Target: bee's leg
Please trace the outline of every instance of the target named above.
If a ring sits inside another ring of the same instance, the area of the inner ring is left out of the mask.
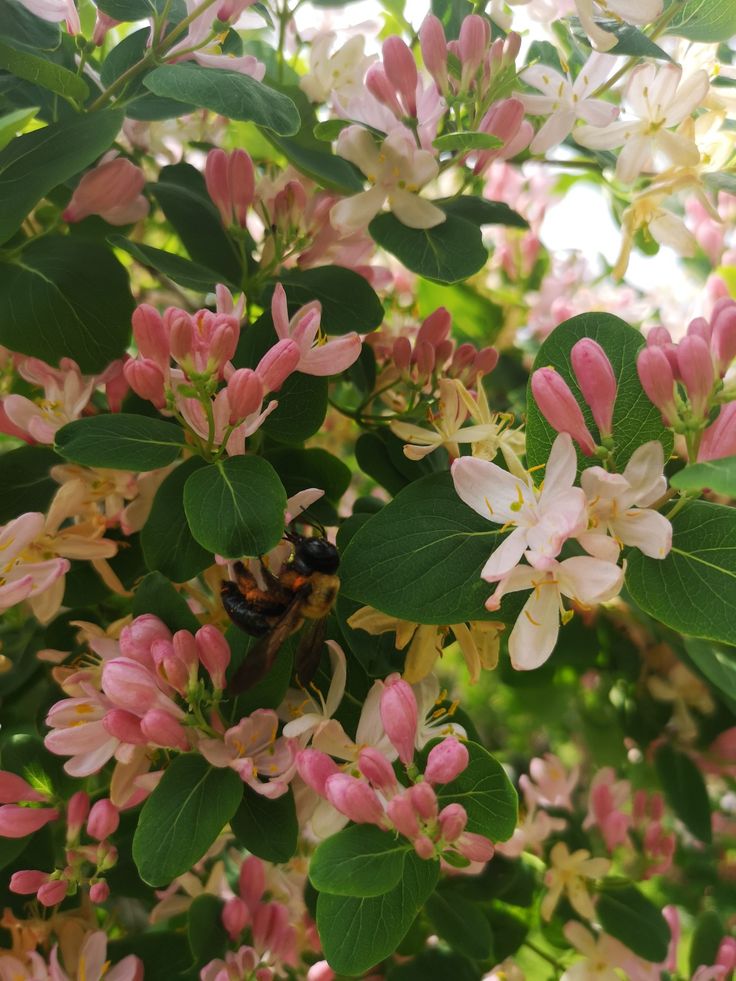
[[[223,581],[221,588],[221,596],[224,609],[232,621],[245,632],[253,636],[264,636],[271,628],[271,623],[266,617],[251,606],[242,595],[236,583],[229,581]]]

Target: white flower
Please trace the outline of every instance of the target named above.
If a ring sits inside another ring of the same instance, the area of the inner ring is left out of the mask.
[[[416,147],[406,130],[393,130],[379,148],[368,131],[358,126],[350,126],[339,134],[336,151],[343,157],[358,166],[372,184],[371,188],[340,201],[331,209],[330,216],[333,226],[345,234],[364,229],[382,208],[388,198],[389,208],[403,224],[413,228],[430,228],[444,222],[446,216],[439,208],[418,196],[418,191],[438,175],[438,165],[433,153]]]
[[[363,81],[367,68],[375,59],[374,55],[366,56],[364,50],[364,39],[362,35],[357,35],[351,38],[340,48],[330,54],[336,35],[332,32],[318,34],[311,43],[310,52],[310,72],[300,79],[300,87],[312,102],[326,102],[332,93],[343,99],[347,99],[359,96],[365,91]]]
[[[593,53],[586,62],[574,82],[547,65],[539,64],[526,69],[520,76],[522,80],[540,91],[542,95],[516,93],[527,111],[533,115],[550,115],[547,120],[537,133],[530,145],[531,153],[543,153],[562,142],[572,130],[575,122],[579,119],[598,127],[611,123],[619,113],[617,107],[601,99],[591,98],[592,94],[605,79],[616,63],[616,59],[605,54]]]
[[[311,737],[318,734],[332,717],[339,706],[344,694],[347,672],[345,655],[342,649],[336,642],[328,640],[327,644],[331,663],[331,679],[327,696],[323,697],[321,693],[314,685],[310,686],[312,693],[290,689],[279,709],[279,718],[290,719],[283,729],[283,735],[289,738],[299,738],[305,746]]]
[[[617,161],[616,176],[623,181],[631,184],[642,171],[653,171],[659,158],[664,158],[669,166],[696,166],[700,157],[697,145],[683,134],[671,131],[671,127],[677,126],[701,104],[708,93],[709,81],[707,73],[701,69],[682,82],[682,70],[679,65],[666,64],[658,68],[651,64],[637,66],[631,74],[627,90],[627,101],[638,118],[631,121],[616,121],[602,128],[586,125],[580,126],[573,134],[577,142],[591,149],[608,149],[624,146]]]
[[[562,930],[570,943],[586,958],[575,963],[563,973],[561,981],[618,981],[619,977],[616,968],[621,966],[627,952],[620,943],[608,935],[601,933],[596,937],[580,923],[570,920]]]
[[[663,7],[663,0],[594,0],[574,0],[581,24],[592,44],[598,51],[608,51],[616,45],[618,39],[616,35],[600,27],[594,20],[594,8],[597,8],[601,15],[608,19],[621,20],[631,24],[648,24],[661,14]]]

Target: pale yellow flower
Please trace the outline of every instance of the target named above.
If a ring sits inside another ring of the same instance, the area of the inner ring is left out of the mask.
[[[589,921],[595,917],[595,910],[586,885],[586,879],[597,879],[607,874],[611,864],[609,860],[601,858],[591,858],[589,850],[579,849],[571,853],[564,842],[557,842],[552,849],[549,858],[551,863],[545,875],[545,884],[549,890],[541,903],[541,915],[544,920],[550,920],[556,906],[564,892],[575,911]]]

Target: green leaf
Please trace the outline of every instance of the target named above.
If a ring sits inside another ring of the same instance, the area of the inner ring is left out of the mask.
[[[173,582],[182,583],[190,579],[214,563],[214,556],[194,539],[189,528],[183,502],[184,486],[190,475],[206,467],[206,463],[200,457],[192,457],[182,463],[166,477],[157,492],[147,521],[141,532],[141,543],[146,564],[149,570],[157,570]]]
[[[500,763],[481,746],[468,740],[465,744],[470,756],[469,765],[457,779],[436,789],[440,809],[450,803],[461,803],[468,815],[467,831],[487,836],[496,843],[506,841],[514,832],[518,816],[518,798],[514,788]],[[422,754],[425,758],[434,742],[426,747]]]
[[[499,539],[499,529],[467,507],[457,496],[449,473],[430,475],[414,482],[360,528],[350,542],[342,558],[341,571],[342,592],[350,598],[375,607],[390,616],[421,623],[449,624],[490,618],[483,605],[489,594],[489,586],[480,579],[480,572]]]
[[[290,136],[298,131],[300,123],[299,114],[291,99],[248,76],[235,71],[202,67],[190,62],[160,66],[144,77],[144,86],[156,95],[187,103],[215,112],[232,120],[252,121],[282,136]]]
[[[174,587],[168,579],[158,572],[152,572],[145,576],[136,589],[132,605],[132,612],[135,617],[148,613],[156,615],[174,632],[178,630],[187,630],[193,633],[199,629],[200,624],[185,599]]]
[[[250,787],[246,786],[241,804],[231,820],[231,829],[241,845],[251,853],[266,861],[278,864],[288,862],[296,852],[298,836],[298,825],[293,794],[290,788],[284,795],[274,799],[269,799],[259,794]]]
[[[299,491],[309,488],[319,488],[324,490],[326,500],[336,505],[349,487],[352,475],[349,467],[339,458],[320,448],[313,447],[306,449],[286,448],[273,451],[267,454],[268,461],[275,469],[284,486],[287,496],[291,497]]]
[[[279,274],[279,280],[285,289],[289,306],[298,307],[317,299],[322,305],[321,325],[325,333],[332,335],[342,335],[352,331],[364,334],[374,330],[383,323],[384,313],[383,306],[379,298],[365,278],[352,270],[338,266],[323,266],[308,270],[286,269]]]
[[[318,122],[313,128],[313,134],[316,140],[326,142],[332,142],[338,137],[340,132],[351,125],[351,121],[344,119],[332,119]]]
[[[16,135],[20,131],[32,120],[38,111],[40,107],[30,107],[16,110],[0,116],[0,150],[4,149],[8,144]]]
[[[429,229],[413,229],[403,224],[391,213],[379,215],[371,221],[368,231],[376,243],[397,258],[410,270],[432,281],[449,284],[466,279],[481,269],[487,261],[488,254],[483,244],[480,230],[475,224],[449,213],[444,223]]]
[[[681,36],[697,42],[710,43],[730,40],[736,33],[736,5],[730,0],[689,0],[683,4],[678,4],[679,9],[667,26],[666,33]]]
[[[0,67],[15,76],[40,86],[64,97],[80,101],[86,99],[89,93],[89,88],[81,76],[58,64],[45,58],[39,57],[24,50],[20,50],[0,41]]]
[[[349,897],[320,893],[317,902],[317,927],[328,964],[338,973],[353,976],[361,974],[393,953],[409,929],[415,917],[435,887],[439,874],[439,862],[421,860],[414,852],[406,852],[402,878],[391,890],[377,897]]]
[[[617,882],[609,885],[603,884],[597,904],[597,917],[606,932],[620,941],[634,953],[648,961],[659,963],[666,959],[670,936],[670,929],[660,910],[637,889],[632,885],[621,886]]]
[[[49,236],[35,241],[9,261],[0,264],[0,342],[13,350],[54,363],[64,356],[75,360],[86,374],[99,371],[124,353],[130,334],[130,323],[134,305],[126,271],[110,251],[98,244],[67,237]],[[90,277],[89,269],[94,269],[94,277]]]
[[[196,896],[189,908],[187,914],[187,935],[190,949],[195,965],[200,967],[217,957],[224,955],[228,942],[228,935],[222,923],[223,900],[212,894],[206,893]]]
[[[301,443],[319,430],[326,415],[328,400],[328,382],[326,378],[302,374],[296,371],[288,378],[278,393],[278,406],[267,418],[261,428],[270,437],[279,442],[293,444]]]
[[[188,944],[183,942],[182,933],[174,930],[158,930],[147,933],[137,933],[127,936],[123,939],[109,940],[107,947],[107,956],[111,962],[116,964],[125,957],[132,954],[140,958],[143,962],[145,981],[170,981],[191,966],[191,957]]]
[[[52,51],[58,49],[61,41],[60,24],[46,21],[33,14],[20,3],[12,0],[0,0],[0,23],[3,37],[17,43],[27,45],[30,49]]]
[[[436,948],[424,950],[417,956],[401,964],[395,964],[390,967],[386,977],[387,981],[449,981],[478,981],[480,976],[478,970],[465,957]]]
[[[494,149],[504,145],[502,140],[491,134],[483,132],[467,132],[447,133],[436,138],[432,144],[435,148],[441,151],[467,151],[475,149]]]
[[[260,457],[248,455],[232,457],[199,470],[189,476],[184,489],[184,506],[192,535],[204,548],[228,558],[263,555],[277,544],[283,536],[286,496],[283,486],[272,466]]]
[[[119,234],[107,237],[109,244],[126,252],[143,266],[161,273],[181,286],[202,293],[213,292],[216,285],[224,281],[223,275],[181,256],[140,243],[134,243]],[[232,283],[224,282],[229,286],[234,288]]]
[[[232,242],[223,229],[219,215],[208,194],[202,174],[189,164],[182,163],[162,168],[157,183],[149,187],[161,207],[167,219],[174,228],[192,260],[223,275],[228,282],[239,283],[243,273],[241,261]]]
[[[87,417],[66,424],[56,433],[56,448],[65,458],[87,466],[130,470],[139,472],[151,470],[166,466],[174,461],[181,453],[184,443],[184,432],[178,425],[161,419],[123,413],[116,413]]]
[[[405,859],[411,847],[407,840],[391,832],[384,831],[373,825],[352,825],[329,837],[319,844],[310,861],[309,876],[311,883],[318,891],[342,896],[373,897],[382,895],[395,887],[403,874]]]
[[[634,57],[649,58],[672,61],[669,55],[645,34],[639,29],[628,24],[609,19],[603,19],[596,21],[600,27],[617,38],[616,44],[611,48],[609,53],[616,55],[626,55]],[[573,29],[574,37],[590,47],[590,42],[581,25]]]
[[[677,816],[695,837],[709,845],[712,840],[711,815],[710,802],[702,773],[688,755],[675,749],[669,744],[664,744],[658,748],[655,754],[655,767],[667,801]]]
[[[706,909],[698,916],[693,929],[689,960],[690,973],[693,977],[700,966],[710,966],[715,963],[720,944],[724,937],[725,932],[722,920],[717,911],[712,909]]]
[[[156,9],[156,5],[148,0],[98,0],[97,5],[107,15],[119,21],[135,21],[150,18]]]
[[[636,368],[637,353],[645,343],[642,334],[612,314],[594,312],[576,316],[558,326],[541,346],[534,363],[534,370],[549,366],[553,367],[567,383],[579,404],[594,440],[598,431],[589,408],[583,398],[571,369],[570,352],[574,344],[583,337],[591,337],[603,347],[611,363],[618,386],[613,418],[614,457],[617,469],[622,470],[635,450],[647,441],[658,440],[663,444],[666,460],[673,446],[671,432],[663,427],[659,410],[649,401],[640,384]],[[536,405],[529,386],[527,393],[527,461],[529,466],[545,465],[557,433],[547,422]],[[585,457],[578,451],[578,469],[600,464],[596,457]]]
[[[16,138],[0,154],[0,243],[4,242],[14,234],[33,207],[53,188],[66,181],[97,160],[112,144],[123,122],[123,113],[118,110],[106,110],[92,114],[69,118]]]
[[[243,791],[243,782],[231,768],[215,769],[200,755],[192,753],[178,756],[167,768],[161,780],[143,806],[133,842],[133,856],[142,879],[152,886],[165,886],[200,860],[239,807]]]
[[[431,11],[442,23],[448,40],[457,39],[463,19],[474,11],[474,5],[468,0],[431,0]]]
[[[629,554],[626,572],[626,583],[632,597],[643,610],[667,625],[685,634],[736,645],[736,608],[732,601],[736,584],[736,512],[732,508],[701,501],[686,504],[673,518],[673,544],[669,555],[663,560],[652,559],[635,550]]]
[[[736,497],[736,455],[706,462],[693,464],[685,467],[670,478],[670,485],[680,490],[691,491],[697,491],[707,488],[718,494],[730,497]]]
[[[62,462],[59,456],[50,448],[39,446],[24,446],[0,455],[0,524],[4,524],[20,514],[31,511],[40,511],[45,512],[59,486],[50,476],[49,472],[51,467]]]
[[[684,638],[685,646],[688,657],[705,677],[724,697],[731,710],[736,714],[736,651],[732,648],[726,649],[715,645],[711,642],[692,638]]]
[[[517,212],[512,209],[504,202],[491,201],[481,197],[469,195],[460,195],[454,198],[440,200],[435,203],[449,215],[455,216],[480,226],[487,224],[498,224],[522,228],[528,228],[528,222]]]
[[[484,960],[491,957],[493,937],[489,922],[486,916],[478,905],[463,898],[450,888],[439,887],[428,899],[426,905],[426,912],[438,935],[442,938],[456,951],[476,960]]]

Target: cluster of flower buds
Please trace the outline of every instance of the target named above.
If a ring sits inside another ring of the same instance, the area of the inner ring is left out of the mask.
[[[417,854],[424,859],[440,858],[450,851],[469,861],[486,862],[493,856],[494,846],[485,836],[465,831],[468,819],[466,809],[458,803],[451,803],[440,809],[435,786],[447,784],[456,779],[468,766],[469,754],[465,745],[453,736],[446,737],[429,751],[423,775],[415,774],[414,757],[418,723],[418,706],[412,686],[395,674],[386,679],[380,702],[380,715],[384,730],[412,782],[408,787],[400,783],[389,760],[376,747],[364,747],[358,752],[356,772],[345,772],[326,753],[313,749],[302,750],[297,757],[297,769],[303,780],[341,814],[356,823],[369,823],[388,830],[395,830],[410,840]]]
[[[148,214],[150,202],[141,194],[146,180],[144,172],[129,160],[113,153],[112,158],[108,155],[95,167],[82,177],[62,215],[63,220],[69,223],[77,222],[93,214],[98,215],[110,224],[119,226],[134,223]]]
[[[583,398],[588,405],[600,434],[600,441],[604,447],[610,446],[613,424],[613,414],[617,391],[616,379],[610,362],[603,348],[591,338],[583,338],[572,347],[570,354],[573,372]],[[589,429],[577,400],[565,380],[551,367],[543,367],[532,373],[531,388],[537,406],[547,421],[557,432],[569,434],[587,457],[598,454],[598,447]]]
[[[229,153],[217,147],[209,152],[205,166],[205,181],[208,193],[219,212],[224,226],[228,228],[236,226],[242,229],[246,227],[247,214],[255,198],[255,173],[252,160],[245,150],[237,149]]]
[[[420,81],[414,56],[407,44],[397,36],[390,36],[384,41],[382,50],[383,62],[371,65],[366,74],[365,85],[369,92],[392,112],[397,119],[417,119],[417,91]]]
[[[239,871],[237,895],[225,901],[222,913],[222,922],[232,942],[236,942],[247,928],[250,932],[249,942],[250,960],[254,962],[251,970],[266,960],[271,964],[296,964],[296,930],[292,924],[290,910],[285,904],[274,900],[267,901],[263,898],[266,891],[266,866],[262,860],[254,856],[249,856],[243,862]],[[260,973],[254,976],[260,978]]]
[[[33,833],[59,817],[59,810],[51,805],[51,795],[45,790],[35,788],[20,776],[7,771],[0,771],[0,837],[13,838],[22,838]]]
[[[82,886],[88,887],[92,903],[102,903],[109,897],[110,889],[103,877],[117,862],[117,849],[107,840],[119,827],[119,812],[109,799],[103,798],[92,804],[86,791],[78,791],[67,801],[66,813],[65,867],[50,873],[37,870],[20,870],[12,874],[9,885],[10,891],[22,895],[34,894],[43,906],[55,906],[67,896],[74,893]],[[84,844],[79,841],[85,825],[87,836],[94,839],[94,843]],[[13,774],[2,773],[0,780],[5,785]],[[15,776],[16,781],[26,782]],[[37,808],[30,812],[40,813]],[[54,810],[57,818],[60,811]],[[11,837],[19,836],[15,833]]]
[[[678,344],[674,343],[668,330],[663,327],[654,328],[647,336],[647,345],[638,355],[637,368],[641,383],[650,400],[659,408],[664,423],[678,432],[689,434],[702,434],[698,456],[699,460],[715,459],[736,453],[734,391],[724,387],[723,379],[736,354],[736,301],[724,297],[716,302],[710,320],[699,317],[689,323],[686,335]],[[722,402],[727,402],[711,425],[707,426],[712,408]]]
[[[521,36],[512,31],[503,39],[492,40],[489,20],[477,14],[468,15],[462,21],[458,39],[447,42],[441,21],[435,16],[430,14],[425,18],[419,33],[422,56],[426,66],[441,93],[446,96],[456,96],[463,93],[474,92],[484,99],[493,94],[493,86],[503,72],[509,70],[515,76],[515,61],[520,49]],[[459,77],[450,69],[448,55],[454,56],[459,62]]]

